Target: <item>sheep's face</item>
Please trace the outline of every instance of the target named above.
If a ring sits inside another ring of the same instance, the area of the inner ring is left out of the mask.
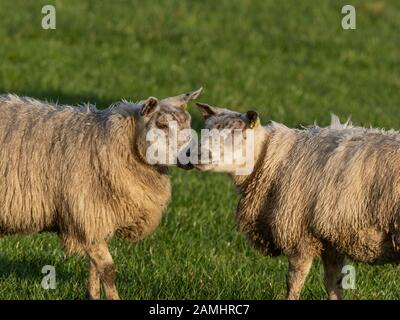
[[[159,101],[155,98],[151,97],[146,100],[141,108],[139,120],[137,126],[137,147],[141,157],[149,164],[167,166],[174,166],[178,164],[178,160],[179,154],[185,151],[193,138],[191,127],[191,117],[186,108],[189,101],[197,98],[201,91],[201,87],[199,90],[174,97],[170,97]]]
[[[205,120],[205,126],[202,132],[198,150],[198,163],[194,166],[201,171],[209,171],[209,170],[241,175],[250,174],[254,166],[254,135],[258,128],[260,123],[259,117],[257,111],[248,111],[244,114],[226,109],[209,106],[208,104],[196,103]]]

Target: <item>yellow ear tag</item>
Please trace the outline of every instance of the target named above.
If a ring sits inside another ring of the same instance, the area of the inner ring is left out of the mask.
[[[260,120],[258,117],[257,120],[254,122],[250,123],[250,128],[253,129],[257,128],[260,124]]]
[[[187,108],[187,104],[185,101],[180,107],[186,110]]]

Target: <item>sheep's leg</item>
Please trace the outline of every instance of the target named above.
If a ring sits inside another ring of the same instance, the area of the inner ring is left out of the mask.
[[[288,293],[287,295],[287,299],[292,300],[297,300],[300,298],[300,294],[305,282],[307,276],[309,272],[312,265],[313,260],[313,256],[306,255],[302,255],[298,254],[293,256],[288,257],[289,261],[289,268],[287,278],[287,289]]]
[[[90,264],[88,281],[87,294],[87,298],[91,300],[95,300],[100,299],[100,277],[95,265],[93,261],[91,260],[90,259]]]
[[[102,281],[107,299],[115,300],[120,299],[115,285],[115,281],[116,275],[115,268],[111,254],[109,252],[106,242],[98,244],[91,246],[88,250],[88,254],[91,260],[96,268],[101,281]]]
[[[324,268],[324,282],[326,291],[330,300],[337,300],[343,298],[343,290],[341,282],[342,282],[342,275],[341,271],[344,264],[345,257],[332,248],[326,248],[323,252],[321,256]]]

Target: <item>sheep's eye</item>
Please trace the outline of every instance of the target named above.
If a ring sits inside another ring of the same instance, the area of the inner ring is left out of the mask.
[[[167,123],[161,122],[156,122],[157,127],[160,129],[165,130],[163,129],[168,129],[169,127]]]

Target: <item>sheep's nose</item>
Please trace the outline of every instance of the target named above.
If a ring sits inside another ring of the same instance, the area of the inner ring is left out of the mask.
[[[191,154],[191,151],[189,147],[188,150],[187,148],[185,155],[186,153],[186,157],[190,158]]]

